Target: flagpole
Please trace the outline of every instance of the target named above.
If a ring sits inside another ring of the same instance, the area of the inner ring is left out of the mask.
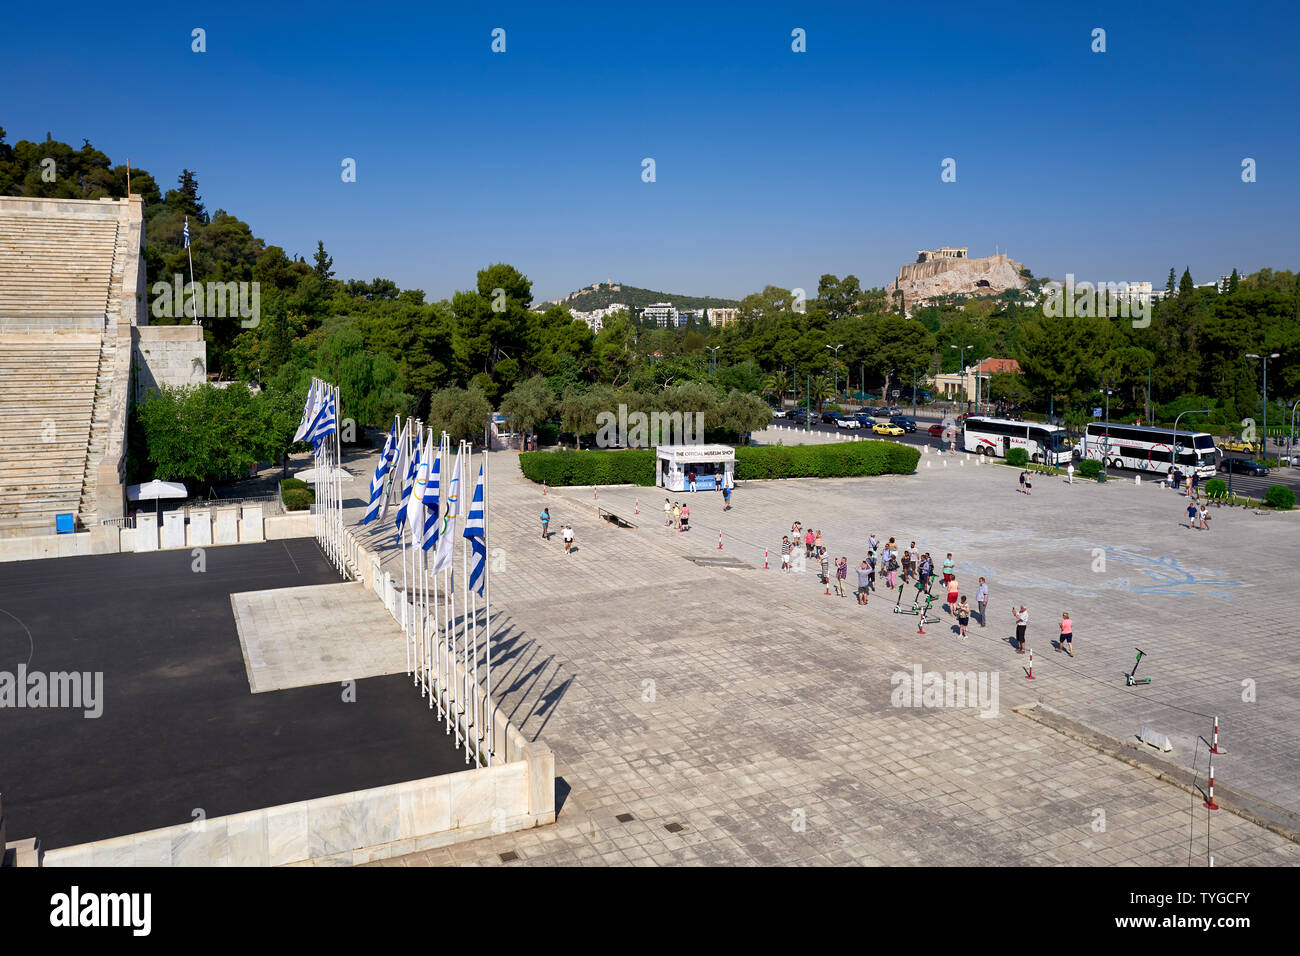
[[[188,225],[186,219],[186,230],[187,234],[185,243],[191,277],[191,302],[193,314],[193,324],[199,324],[198,311],[198,300],[199,292],[195,278],[192,257],[191,241],[188,235]]]
[[[490,539],[488,527],[489,519],[488,500],[489,496],[488,455],[486,449],[483,454],[484,488],[483,512],[484,516],[484,594],[485,598],[484,631],[486,686],[485,707],[488,721],[487,736],[488,744],[487,765],[491,767],[495,749],[495,716],[492,703],[492,682],[490,630],[491,618],[490,602],[491,550],[488,544]]]
[[[399,532],[399,542],[401,547],[403,578],[401,622],[403,626],[408,675],[413,675],[412,648],[409,626],[407,579],[406,546],[405,535]],[[395,464],[393,485],[397,484],[399,479],[404,482],[404,470],[406,466],[407,448],[409,441],[406,424],[399,434],[398,447]]]
[[[464,661],[463,685],[468,685],[470,678],[469,654],[470,638],[469,603],[466,583],[468,579],[468,566],[466,550],[462,542],[462,578],[461,582],[462,604],[462,622],[461,626]],[[470,729],[474,709],[472,700],[466,693],[465,738],[465,752],[466,764],[470,759]],[[462,440],[456,460],[459,462],[466,443]],[[477,684],[474,689],[477,696]],[[462,497],[465,492],[462,487]]]
[[[448,718],[446,731],[449,736],[455,728],[456,747],[459,748],[459,728],[456,707],[458,700],[456,693],[455,670],[455,640],[453,628],[453,617],[454,607],[451,603],[449,592],[450,584],[448,570],[444,567],[442,571],[442,594],[445,632],[440,637],[446,647],[447,661],[447,702]],[[450,458],[449,439],[445,430],[440,436],[440,453],[445,450],[444,458]],[[447,478],[450,483],[450,470]]]

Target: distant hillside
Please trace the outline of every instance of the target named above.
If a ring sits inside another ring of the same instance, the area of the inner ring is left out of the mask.
[[[653,303],[668,302],[678,309],[694,309],[716,307],[736,307],[739,303],[735,300],[705,296],[691,296],[650,290],[616,283],[597,283],[594,288],[590,286],[558,301],[572,311],[587,312],[607,307],[615,303],[637,308],[643,308]]]

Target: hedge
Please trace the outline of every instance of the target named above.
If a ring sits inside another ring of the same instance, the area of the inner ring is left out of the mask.
[[[574,450],[526,452],[520,454],[520,465],[525,476],[534,481],[552,486],[620,484],[653,486],[655,482],[655,451],[647,449],[604,450],[593,449],[580,451]]]
[[[1228,488],[1226,480],[1217,478],[1213,478],[1206,481],[1205,490],[1207,494],[1212,496],[1225,495]]]
[[[1277,509],[1288,510],[1294,507],[1296,498],[1295,494],[1290,488],[1280,485],[1271,485],[1266,489],[1264,500],[1268,507]]]
[[[1101,462],[1094,459],[1083,459],[1078,463],[1077,470],[1080,477],[1092,479],[1096,479],[1101,471]]]
[[[921,451],[914,446],[871,440],[858,442],[803,446],[736,447],[736,480],[760,480],[807,477],[849,477],[885,474],[910,474],[916,470]],[[653,486],[655,479],[655,451],[646,449],[525,452],[520,455],[521,468],[527,478],[553,486],[619,484]]]
[[[1013,448],[1007,451],[1005,458],[1007,464],[1016,467],[1023,467],[1028,464],[1028,454],[1025,448]]]
[[[287,511],[298,511],[307,510],[315,501],[314,492],[309,489],[301,488],[289,488],[282,491],[282,500]]]

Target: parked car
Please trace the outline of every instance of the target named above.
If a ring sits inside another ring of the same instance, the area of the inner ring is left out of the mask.
[[[1268,473],[1268,469],[1252,459],[1242,458],[1225,458],[1218,464],[1218,470],[1227,473],[1247,474],[1256,477],[1265,477]]]
[[[825,424],[831,424],[833,425],[838,423],[840,416],[839,412],[829,411],[824,411],[821,415],[821,422]]]
[[[835,424],[837,428],[848,429],[858,429],[862,427],[861,423],[854,417],[846,415],[841,415],[837,417]]]
[[[947,420],[941,423],[932,425],[928,427],[927,432],[931,437],[942,438],[945,436],[945,432],[951,432],[955,433],[958,429],[956,423],[950,420]]]
[[[914,420],[905,416],[899,415],[894,415],[889,418],[890,423],[902,428],[907,433],[914,433],[916,430],[916,424]]]
[[[787,418],[797,424],[803,424],[807,423],[808,417],[808,409],[805,407],[798,407],[789,411]]]
[[[880,422],[873,426],[873,433],[894,436],[900,436],[904,434],[902,427],[886,422]]]
[[[1259,453],[1261,449],[1258,443],[1252,442],[1236,437],[1229,437],[1222,440],[1219,446],[1221,451],[1227,452],[1250,453]]]
[[[903,414],[903,409],[899,406],[895,405],[891,405],[886,409],[890,416],[901,415]]]
[[[865,412],[860,412],[854,416],[859,425],[864,428],[872,428],[875,426],[876,422],[875,418]]]

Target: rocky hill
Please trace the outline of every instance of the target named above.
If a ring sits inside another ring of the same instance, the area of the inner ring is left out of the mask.
[[[1003,254],[980,258],[939,258],[901,266],[898,277],[889,288],[891,295],[897,289],[901,289],[908,304],[925,299],[961,294],[978,295],[994,294],[1011,289],[1023,289],[1027,283],[1019,274],[1026,267]]]
[[[735,300],[705,296],[692,296],[668,293],[630,286],[622,283],[607,282],[594,284],[572,293],[568,296],[555,301],[573,311],[586,312],[604,308],[617,303],[641,309],[653,303],[670,302],[679,310],[707,308],[713,307],[726,308],[736,307],[739,303]]]

